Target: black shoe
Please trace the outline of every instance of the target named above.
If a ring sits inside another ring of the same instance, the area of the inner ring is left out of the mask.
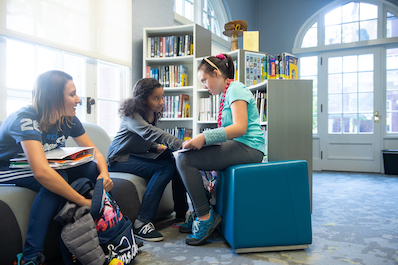
[[[160,241],[161,241],[165,238],[160,233],[156,231],[154,225],[150,222],[146,224],[145,224],[138,228],[134,228],[134,235],[138,238],[147,241],[155,242]]]

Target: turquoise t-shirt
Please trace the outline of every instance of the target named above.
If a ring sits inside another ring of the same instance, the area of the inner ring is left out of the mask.
[[[259,114],[257,109],[255,100],[252,93],[245,85],[237,81],[233,81],[230,85],[226,93],[222,115],[222,122],[221,120],[222,127],[226,127],[233,124],[231,106],[232,103],[237,100],[243,100],[247,102],[248,121],[248,125],[247,130],[245,135],[232,139],[247,145],[264,153],[264,147],[265,143],[264,134],[261,128],[260,123]]]

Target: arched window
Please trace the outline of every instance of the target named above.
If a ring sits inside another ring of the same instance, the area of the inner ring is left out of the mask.
[[[222,38],[226,40],[229,39],[221,33],[224,31],[224,24],[228,22],[228,18],[222,0],[175,0],[174,5],[174,11],[181,16],[191,21],[196,23],[209,30],[213,33]]]
[[[310,78],[314,80],[314,92],[313,96],[314,108],[313,134],[318,133],[318,124],[317,119],[318,107],[318,64],[313,64],[319,60],[319,65],[322,61],[319,56],[324,52],[331,50],[344,50],[348,48],[387,45],[397,40],[391,38],[398,37],[398,20],[396,14],[398,14],[397,7],[386,1],[356,1],[338,0],[325,7],[312,16],[301,28],[296,37],[294,46],[293,53],[299,55],[300,59],[300,78]],[[391,53],[397,50],[388,51],[387,57],[392,57]],[[389,73],[386,78],[393,78]]]

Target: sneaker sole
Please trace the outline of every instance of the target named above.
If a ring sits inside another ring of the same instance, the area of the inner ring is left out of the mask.
[[[138,235],[134,234],[134,236],[144,241],[154,242],[158,242],[163,240],[164,238],[164,237],[148,238],[142,237]]]
[[[196,241],[190,241],[186,240],[186,242],[188,245],[199,246],[197,245],[202,245],[216,228],[221,224],[222,218],[220,215],[217,215],[217,216],[214,223],[213,224],[209,229],[205,236],[200,240]]]

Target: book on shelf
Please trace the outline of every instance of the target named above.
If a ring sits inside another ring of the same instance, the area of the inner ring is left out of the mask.
[[[190,110],[189,95],[183,94],[178,94],[180,95],[172,96],[165,96],[165,100],[163,108],[163,113],[162,117],[165,118],[186,118],[190,117]]]
[[[57,169],[65,169],[78,166],[94,160],[94,147],[63,147],[44,152],[48,162],[50,167]],[[10,159],[10,168],[28,168],[30,167],[27,159],[25,156],[23,156]]]
[[[178,127],[174,127],[176,128],[168,129],[162,129],[165,131],[176,137],[185,141],[192,138],[192,129],[190,128]]]
[[[193,36],[190,34],[184,34],[186,35],[174,36],[164,36],[148,37],[148,43],[147,48],[148,50],[147,57],[153,58],[168,57],[184,56],[193,55],[194,44],[193,41]]]
[[[267,120],[266,117],[266,100],[267,96],[266,92],[258,90],[256,90],[254,94],[254,96],[256,103],[257,109],[259,114],[260,122],[264,122]]]
[[[154,78],[154,79],[158,80],[161,85],[165,87],[181,87],[188,86],[188,66],[182,65],[167,65],[154,67],[148,66],[146,68],[146,77]]]
[[[216,121],[218,116],[219,107],[220,95],[209,95],[211,96],[207,97],[200,98],[199,103],[199,121]]]

